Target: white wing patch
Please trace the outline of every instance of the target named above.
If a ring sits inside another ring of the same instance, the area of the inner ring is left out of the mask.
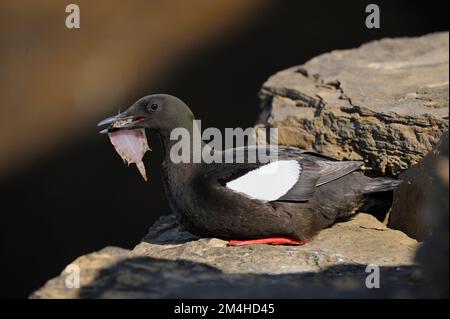
[[[227,183],[225,187],[237,192],[242,193],[251,198],[266,201],[273,201],[283,196],[295,185],[299,178],[301,171],[300,164],[295,160],[281,160],[279,161],[273,162],[255,169],[240,177]]]

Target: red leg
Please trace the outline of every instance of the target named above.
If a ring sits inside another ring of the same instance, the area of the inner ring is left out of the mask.
[[[240,246],[256,244],[263,244],[284,245],[302,245],[306,243],[303,241],[293,239],[285,237],[273,237],[271,238],[267,238],[248,240],[232,240],[228,241],[227,246]]]

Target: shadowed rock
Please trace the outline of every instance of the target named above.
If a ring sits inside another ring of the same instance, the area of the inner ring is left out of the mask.
[[[421,161],[402,174],[403,183],[394,193],[394,203],[390,215],[389,226],[403,231],[412,237],[426,241],[417,254],[417,259],[423,266],[425,279],[427,283],[428,295],[435,297],[449,297],[449,291],[449,161],[449,136],[447,131],[432,151],[427,154]]]
[[[402,231],[414,238],[422,240],[431,235],[433,230],[442,227],[441,219],[440,215],[448,214],[448,151],[449,145],[448,132],[446,132],[435,148],[431,151],[417,164],[413,166],[401,175],[403,182],[394,192],[394,198],[392,210],[390,213],[388,226]]]

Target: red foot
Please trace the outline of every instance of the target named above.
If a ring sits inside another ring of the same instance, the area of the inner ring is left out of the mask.
[[[285,237],[275,237],[271,238],[267,238],[250,240],[232,240],[228,241],[227,246],[240,246],[256,244],[262,244],[283,245],[301,245],[305,244],[305,242]]]

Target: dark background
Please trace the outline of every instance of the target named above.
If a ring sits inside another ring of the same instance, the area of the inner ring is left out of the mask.
[[[159,215],[168,213],[169,209],[162,191],[159,168],[161,157],[159,146],[153,135],[148,137],[154,151],[146,155],[146,165],[150,180],[145,184],[135,168],[127,169],[116,154],[106,137],[98,135],[95,125],[103,116],[96,116],[72,137],[54,149],[0,178],[1,209],[0,220],[0,297],[26,297],[50,278],[57,275],[69,263],[79,256],[110,245],[131,248],[138,243]],[[125,105],[111,105],[111,112],[103,112],[105,117],[120,107],[125,108],[140,97],[152,93],[161,92],[173,94],[184,100],[202,122],[202,127],[213,126],[220,128],[252,126],[258,114],[258,91],[264,81],[272,74],[284,68],[303,63],[314,56],[331,50],[357,47],[365,42],[383,37],[416,36],[436,31],[448,30],[448,1],[272,1],[259,16],[215,41],[203,45],[188,55],[158,81],[149,80],[128,93]],[[379,4],[381,11],[381,29],[365,29],[365,6],[370,3]],[[142,65],[141,72],[146,73],[146,65]]]

